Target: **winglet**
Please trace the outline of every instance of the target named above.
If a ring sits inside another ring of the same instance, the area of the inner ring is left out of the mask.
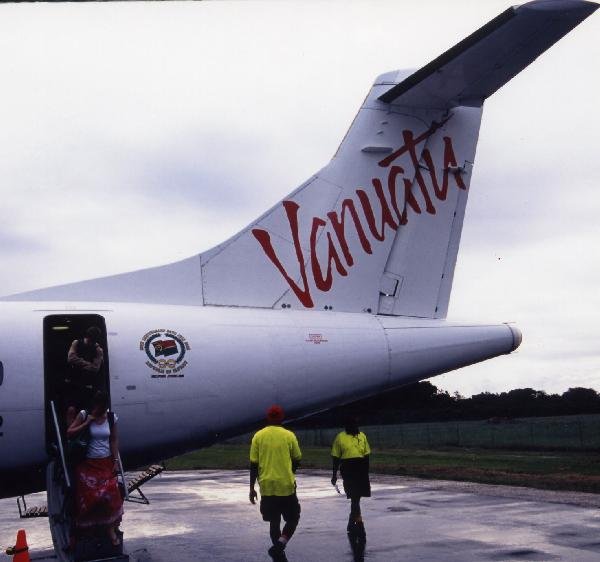
[[[482,106],[483,100],[491,95],[532,62],[541,54],[599,8],[597,3],[580,0],[536,0],[519,6],[511,7],[434,60],[380,96],[379,100],[391,104],[414,107],[444,109],[459,106]]]

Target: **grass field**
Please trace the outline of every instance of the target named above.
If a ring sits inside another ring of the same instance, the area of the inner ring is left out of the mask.
[[[405,449],[374,449],[371,458],[371,473],[403,475],[434,479],[443,479],[555,489],[600,493],[600,453],[535,451],[531,452],[477,449],[447,448],[435,450]],[[206,469],[244,469],[248,467],[248,445],[215,445],[215,446],[178,457],[165,462],[168,470]],[[330,469],[330,450],[324,447],[303,447],[302,468]]]

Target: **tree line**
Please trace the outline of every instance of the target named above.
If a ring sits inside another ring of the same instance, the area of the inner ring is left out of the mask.
[[[499,422],[507,421],[513,418],[592,414],[600,414],[600,394],[593,389],[580,387],[570,388],[561,394],[551,394],[530,388],[521,388],[499,393],[483,392],[467,398],[456,392],[452,394],[440,389],[428,381],[421,381],[377,396],[357,401],[310,417],[294,425],[300,427],[320,427],[339,426],[347,416],[358,416],[361,425],[437,421],[476,420],[486,419]]]

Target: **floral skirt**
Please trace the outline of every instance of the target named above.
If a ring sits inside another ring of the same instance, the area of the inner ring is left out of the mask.
[[[117,477],[114,473],[113,468],[114,464],[112,458],[101,458],[97,459],[87,459],[78,465],[75,470],[76,489],[75,506],[75,525],[79,528],[87,528],[97,526],[107,526],[120,522],[123,514],[123,502],[118,485]]]

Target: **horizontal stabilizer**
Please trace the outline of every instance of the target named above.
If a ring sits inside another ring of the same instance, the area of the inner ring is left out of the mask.
[[[581,0],[537,0],[520,6],[511,7],[443,54],[381,95],[378,100],[398,105],[434,109],[443,109],[459,106],[479,106],[491,95],[532,62],[540,55],[590,15],[598,8],[598,4]]]

